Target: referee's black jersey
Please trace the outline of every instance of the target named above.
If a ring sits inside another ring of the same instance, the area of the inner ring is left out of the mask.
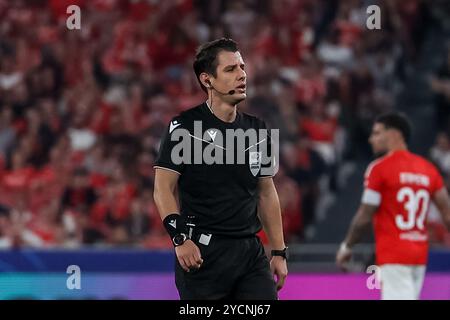
[[[207,104],[204,103],[182,113],[171,121],[162,139],[158,156],[154,168],[165,168],[179,173],[178,187],[181,215],[194,216],[197,231],[233,237],[242,237],[254,235],[261,229],[261,224],[257,216],[258,188],[258,179],[273,176],[273,163],[261,160],[265,155],[273,160],[271,134],[259,135],[261,129],[266,129],[265,121],[238,111],[234,122],[228,123],[221,120],[212,113]],[[253,128],[258,134],[257,140],[245,139],[244,146],[226,133],[248,130]],[[212,163],[202,160],[199,164],[199,160],[205,151],[224,160]],[[180,161],[173,158],[174,154],[182,155],[191,161]],[[226,157],[232,148],[235,156],[232,164]],[[186,149],[179,151],[181,145],[191,150],[191,154],[185,154]],[[238,156],[242,156],[240,162],[236,161]],[[201,122],[202,131],[197,130]],[[183,133],[183,139],[178,137]],[[232,145],[229,140],[235,140]]]

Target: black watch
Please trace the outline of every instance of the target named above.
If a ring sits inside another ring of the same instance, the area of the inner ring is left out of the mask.
[[[187,239],[187,235],[183,233],[179,233],[173,237],[172,241],[175,247],[182,245]]]
[[[284,258],[286,260],[288,260],[289,257],[288,252],[288,247],[286,247],[282,250],[272,250],[271,253],[272,258],[274,256],[280,256]]]

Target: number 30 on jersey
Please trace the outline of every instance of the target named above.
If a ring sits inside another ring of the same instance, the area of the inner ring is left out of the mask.
[[[409,187],[402,187],[397,194],[397,202],[404,203],[404,207],[407,213],[406,220],[403,214],[397,214],[395,218],[396,223],[397,227],[401,230],[411,230],[416,227],[420,230],[424,229],[425,225],[424,225],[429,202],[430,198],[429,192],[424,189],[420,189],[416,191]],[[421,200],[422,202],[422,206],[420,206]]]

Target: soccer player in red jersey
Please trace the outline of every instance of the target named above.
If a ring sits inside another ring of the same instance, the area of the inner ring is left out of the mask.
[[[411,127],[406,117],[398,113],[388,113],[376,118],[369,141],[375,154],[384,155],[372,162],[368,167],[365,174],[364,190],[360,206],[352,221],[348,232],[336,255],[336,264],[344,270],[352,255],[352,248],[359,240],[373,220],[375,236],[376,262],[380,268],[381,294],[383,300],[398,299],[419,299],[425,273],[428,251],[428,243],[426,225],[426,219],[429,208],[430,200],[434,202],[441,214],[445,224],[450,230],[450,199],[442,178],[435,166],[423,158],[408,151],[407,145],[410,135]]]

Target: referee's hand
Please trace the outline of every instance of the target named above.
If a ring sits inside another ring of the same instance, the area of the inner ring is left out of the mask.
[[[176,256],[182,268],[188,273],[191,269],[199,269],[203,262],[203,258],[202,260],[200,250],[198,247],[192,240],[188,239],[182,245],[175,247]]]
[[[288,273],[286,260],[282,257],[276,256],[272,258],[270,262],[270,266],[272,273],[272,274],[276,275],[277,278],[276,287],[278,291],[283,287]]]

